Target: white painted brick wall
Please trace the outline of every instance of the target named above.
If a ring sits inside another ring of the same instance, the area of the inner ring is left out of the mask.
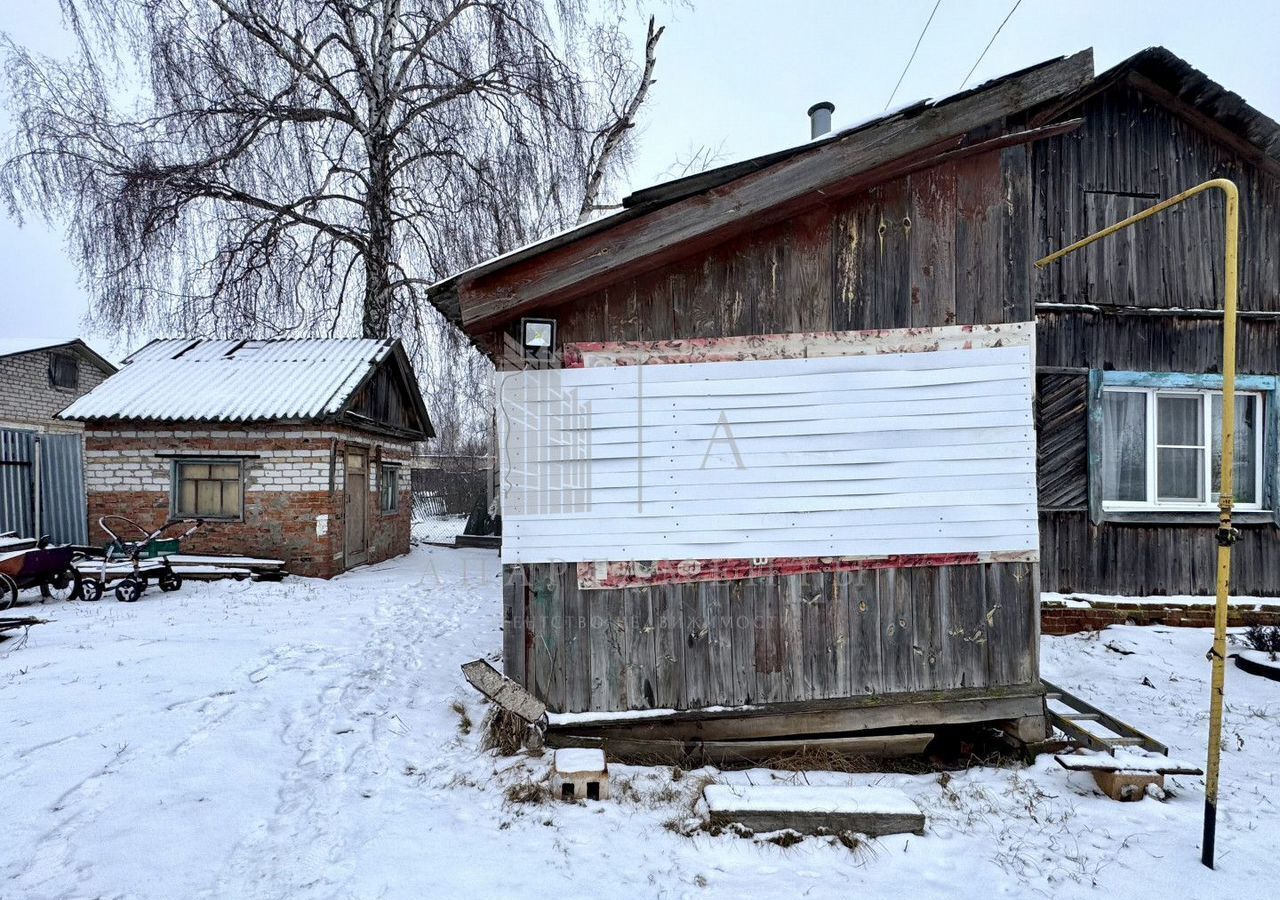
[[[103,381],[107,376],[95,366],[82,358],[79,366],[79,387],[75,389],[54,388],[49,382],[49,359],[53,351],[42,350],[8,357],[0,358],[0,424],[38,427],[49,430],[76,431],[81,429],[80,424],[54,419],[56,414]]]

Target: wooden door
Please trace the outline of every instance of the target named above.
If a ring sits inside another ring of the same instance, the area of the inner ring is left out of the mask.
[[[345,496],[346,500],[345,527],[345,566],[349,568],[364,563],[367,558],[368,463],[367,453],[364,449],[348,448],[346,452]]]

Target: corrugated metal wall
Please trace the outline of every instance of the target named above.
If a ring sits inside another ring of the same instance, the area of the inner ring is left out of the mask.
[[[43,434],[39,439],[41,454],[41,492],[42,502],[40,532],[48,534],[55,543],[87,544],[87,508],[83,461],[83,440],[81,434]]]
[[[34,513],[32,488],[34,474],[32,468],[34,456],[34,432],[5,429],[0,429],[0,532],[14,532],[21,536],[30,536],[34,527],[33,517]]]
[[[0,429],[0,532],[12,531],[24,536],[48,535],[54,543],[87,543],[86,499],[81,434],[39,434],[28,431]],[[38,473],[41,501],[37,524],[34,492]]]

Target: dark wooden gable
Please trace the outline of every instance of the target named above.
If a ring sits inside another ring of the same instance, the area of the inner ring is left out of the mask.
[[[393,351],[375,367],[353,394],[343,411],[343,417],[363,427],[384,431],[414,440],[420,440],[435,436],[424,403],[402,349],[398,344]]]

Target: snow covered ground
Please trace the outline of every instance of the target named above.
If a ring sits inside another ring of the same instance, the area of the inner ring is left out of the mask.
[[[477,656],[497,657],[501,637],[495,552],[418,548],[410,556],[321,583],[187,585],[179,594],[148,593],[140,603],[50,604],[35,611],[56,621],[32,629],[25,645],[0,644],[0,787],[7,828],[0,863],[0,897],[274,898],[573,897],[1012,897],[1259,897],[1272,895],[1280,831],[1280,684],[1229,669],[1217,872],[1198,864],[1203,779],[1172,777],[1170,799],[1121,805],[1099,795],[1088,775],[1066,773],[1045,756],[1031,769],[973,769],[944,776],[693,772],[674,780],[670,770],[613,766],[614,800],[586,805],[516,802],[506,789],[542,776],[551,759],[501,758],[477,750],[483,704],[462,680],[458,664]],[[1097,636],[1047,638],[1042,651],[1045,675],[1168,742],[1175,758],[1202,760],[1208,694],[1207,631],[1118,627]],[[707,776],[730,782],[877,785],[904,790],[928,814],[927,836],[897,835],[850,849],[829,838],[810,838],[787,848],[727,834],[685,837],[665,825],[683,821]],[[467,733],[455,702],[477,726]]]

